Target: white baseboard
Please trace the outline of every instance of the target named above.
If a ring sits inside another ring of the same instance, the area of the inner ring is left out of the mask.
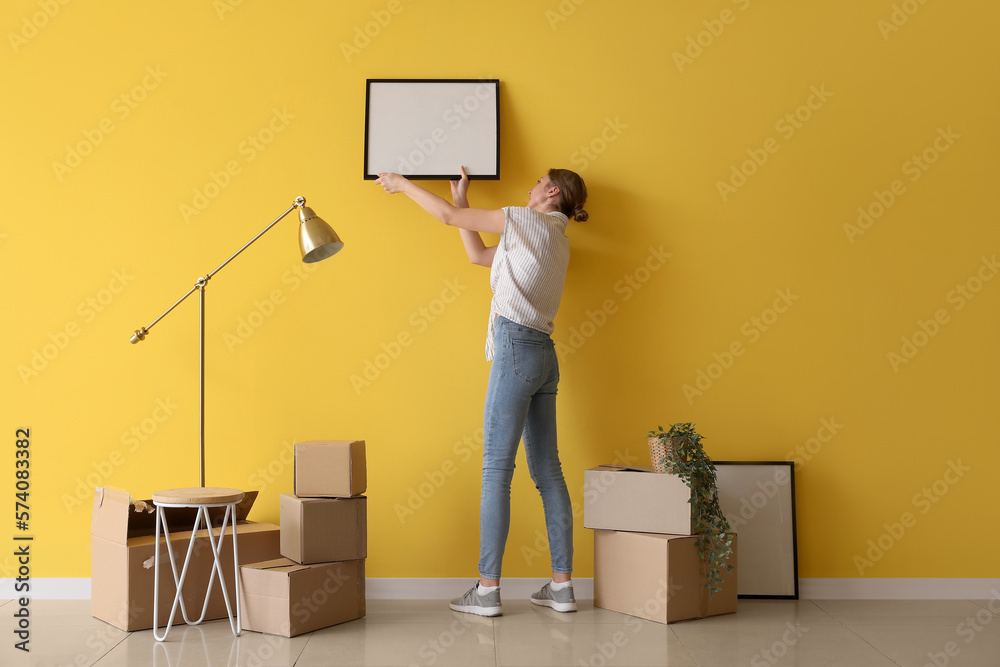
[[[30,583],[30,589],[27,593],[30,599],[41,600],[82,600],[91,598],[91,578],[31,578]],[[16,590],[16,579],[10,578],[0,579],[0,599],[5,600],[17,599],[26,595],[26,593]]]
[[[857,600],[890,599],[898,600],[911,599],[981,599],[1000,598],[1000,579],[996,578],[804,578],[799,580],[800,599],[852,599]]]
[[[863,600],[886,599],[1000,599],[1000,578],[805,578],[800,580],[800,599],[846,599]],[[367,578],[366,593],[368,599],[449,599],[461,596],[471,585],[474,578]],[[87,578],[32,578],[31,583],[30,598],[36,600],[65,599],[91,599],[91,580]],[[510,599],[526,598],[539,589],[547,578],[507,578],[502,581],[503,595]],[[577,599],[593,599],[593,578],[576,578],[573,583]],[[0,600],[16,599],[25,593],[15,591],[15,579],[0,579]]]

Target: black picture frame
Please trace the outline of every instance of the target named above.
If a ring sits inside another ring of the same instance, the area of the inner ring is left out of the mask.
[[[375,180],[381,172],[399,173],[410,179],[439,180],[457,179],[460,175],[459,166],[466,166],[470,179],[495,180],[500,179],[500,100],[499,79],[367,79],[366,86],[364,166],[364,179]]]
[[[740,599],[799,599],[797,536],[795,498],[794,461],[715,461],[720,508],[737,534],[737,592]]]

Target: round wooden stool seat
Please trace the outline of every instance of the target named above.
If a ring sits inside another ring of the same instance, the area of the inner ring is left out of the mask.
[[[213,487],[189,487],[164,490],[153,493],[152,498],[154,503],[177,505],[194,505],[225,504],[241,501],[244,495],[243,491],[231,488]]]

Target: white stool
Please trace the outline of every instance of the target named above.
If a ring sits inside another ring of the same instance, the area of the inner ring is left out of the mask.
[[[239,564],[236,528],[236,506],[244,496],[241,490],[228,488],[195,487],[165,490],[154,493],[152,499],[156,509],[154,571],[153,634],[156,641],[164,641],[172,626],[176,610],[179,605],[185,622],[189,625],[197,625],[204,621],[216,573],[220,581],[232,632],[237,636],[241,634],[240,608],[239,604],[240,590]],[[182,595],[182,591],[196,540],[198,530],[202,523],[207,530],[214,561],[208,584],[201,616],[193,621],[189,618]],[[177,573],[164,508],[195,508],[197,512],[187,552],[181,572]],[[162,636],[158,635],[158,604],[161,524],[165,538],[176,590],[169,618]],[[234,618],[221,566],[220,557],[227,523],[232,525],[233,531],[232,535],[236,594],[236,614]],[[226,507],[217,542],[214,536],[208,509]]]

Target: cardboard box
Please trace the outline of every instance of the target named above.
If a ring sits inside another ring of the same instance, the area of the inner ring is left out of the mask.
[[[364,560],[358,560],[308,565],[297,564],[286,558],[272,560],[242,566],[242,594],[241,601],[242,627],[247,630],[290,637],[364,617],[366,613]]]
[[[281,494],[280,499],[280,555],[298,563],[305,564],[363,559],[367,557],[367,498],[300,498],[291,494]]]
[[[154,506],[150,500],[140,501],[133,505],[126,491],[98,487],[95,491],[92,525],[92,615],[126,631],[132,631],[152,628],[153,613],[155,528]],[[241,564],[279,557],[280,528],[271,524],[245,522],[257,492],[249,492],[237,511],[238,550]],[[210,573],[214,562],[207,531],[201,528],[196,536],[195,549],[184,586],[183,597],[190,615],[200,615]],[[186,555],[196,510],[168,510],[167,520],[175,560],[179,572]],[[159,622],[165,626],[176,590],[164,541],[161,535],[160,558]],[[232,545],[232,526],[228,528],[220,555],[231,604],[235,604],[235,576]],[[216,580],[213,586],[206,619],[223,618],[227,615],[221,588]],[[174,621],[183,620],[178,610]]]
[[[348,441],[310,441],[296,444],[294,450],[294,494],[300,497],[348,497],[362,495],[366,490],[367,478],[366,474],[365,441]]]
[[[597,529],[684,535],[694,534],[690,500],[692,496],[691,489],[676,475],[652,472],[652,468],[611,466],[600,466],[585,471],[584,500],[584,527],[592,529]]]
[[[733,553],[729,560],[735,569],[725,576],[725,580],[712,598],[706,584],[706,569],[695,545],[698,536],[688,536],[597,530],[595,536],[594,606],[663,623],[668,623],[736,612],[737,601],[736,536],[733,541]]]

